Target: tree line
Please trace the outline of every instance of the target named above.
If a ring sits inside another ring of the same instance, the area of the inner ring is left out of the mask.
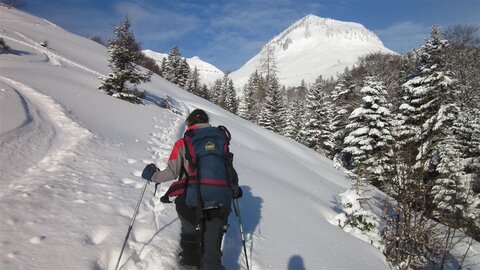
[[[291,138],[329,157],[337,164],[349,170],[354,180],[363,185],[370,184],[378,188],[395,200],[385,200],[383,220],[384,227],[381,232],[386,259],[399,269],[422,269],[432,264],[443,270],[454,247],[467,236],[480,241],[480,107],[480,45],[477,26],[455,25],[442,32],[438,26],[432,27],[431,36],[421,48],[415,49],[405,55],[373,53],[360,58],[355,67],[347,69],[335,79],[318,77],[313,84],[287,88],[279,84],[276,72],[275,58],[271,55],[273,50],[265,49],[261,64],[243,87],[243,94],[239,101],[237,114],[250,121],[275,132]],[[458,258],[460,266],[463,259]]]
[[[401,269],[423,269],[431,263],[442,269],[462,234],[480,241],[480,107],[480,45],[476,27],[456,25],[443,31],[437,26],[432,27],[431,36],[421,48],[416,49],[405,55],[398,55],[375,53],[362,57],[355,67],[346,70],[335,79],[318,77],[311,86],[302,85],[291,90],[279,85],[274,71],[253,73],[244,88],[239,115],[266,128],[300,142],[332,159],[338,164],[350,170],[355,181],[373,185],[395,200],[386,202],[383,219],[385,227],[381,233],[384,245],[384,253],[390,263]]]
[[[467,236],[480,241],[480,107],[480,78],[480,41],[477,35],[478,26],[456,25],[447,28],[442,32],[438,26],[433,26],[430,37],[424,45],[404,55],[375,53],[360,58],[354,67],[347,68],[335,78],[318,77],[313,84],[308,85],[304,82],[298,87],[286,87],[280,84],[277,75],[273,48],[265,48],[261,63],[242,88],[241,97],[237,97],[234,84],[227,74],[209,87],[201,83],[196,67],[192,70],[175,46],[159,67],[141,57],[132,61],[138,65],[151,66],[148,73],[127,77],[138,71],[138,67],[118,64],[115,59],[121,59],[125,53],[115,41],[109,45],[112,71],[99,88],[112,95],[135,102],[141,102],[141,92],[123,87],[127,84],[134,85],[143,82],[154,72],[179,86],[271,131],[291,138],[323,154],[351,172],[352,177],[358,185],[372,184],[393,199],[385,201],[381,235],[386,259],[398,269],[423,269],[432,263],[443,269],[460,236]],[[124,38],[122,33],[129,33],[127,21],[116,31],[117,39],[130,45],[134,39]],[[112,87],[114,83],[123,80],[123,84]],[[131,47],[140,52],[138,44]]]

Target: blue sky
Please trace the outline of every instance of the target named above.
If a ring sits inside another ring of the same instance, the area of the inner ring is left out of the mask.
[[[142,0],[126,1],[118,0],[23,0],[26,4],[22,9],[30,13],[47,19],[71,32],[85,36],[112,37],[112,25],[120,22],[128,15],[132,23],[132,30],[143,48],[166,53],[176,44],[184,57],[197,56],[225,71],[238,69],[259,51],[264,44],[296,21],[309,14],[313,14],[321,17],[360,23],[377,34],[386,47],[400,53],[408,52],[411,48],[421,46],[429,35],[432,24],[437,24],[443,27],[454,24],[473,24],[480,25],[480,0],[327,0],[323,1],[297,0],[191,0],[184,1]]]

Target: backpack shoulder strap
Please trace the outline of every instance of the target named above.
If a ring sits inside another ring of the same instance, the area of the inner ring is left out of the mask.
[[[217,127],[224,135],[227,141],[227,144],[229,144],[231,140],[231,135],[227,128],[225,126],[221,125]]]
[[[187,139],[193,131],[190,130],[190,131],[185,132],[183,137],[182,139],[184,143],[185,153],[185,157],[188,162],[190,167],[193,169],[195,169],[195,162],[192,157],[192,155],[190,151],[195,149],[190,149],[194,146],[192,144],[191,146],[191,141],[189,138],[187,141]]]
[[[221,125],[217,127],[224,135],[226,139],[227,143],[227,150],[224,157],[225,161],[226,168],[227,174],[227,183],[230,188],[234,193],[238,188],[238,176],[233,166],[233,160],[234,154],[230,151],[228,146],[230,145],[231,138],[231,134],[225,126]]]

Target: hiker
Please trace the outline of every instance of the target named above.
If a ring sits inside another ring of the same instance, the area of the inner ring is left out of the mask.
[[[187,118],[185,123],[187,127],[183,138],[176,141],[169,158],[167,166],[164,170],[160,170],[153,164],[147,165],[141,174],[143,179],[159,183],[179,178],[170,187],[166,194],[160,198],[163,203],[170,203],[169,197],[176,197],[175,202],[177,213],[181,222],[180,246],[182,250],[179,255],[179,263],[185,266],[194,266],[200,269],[209,270],[225,269],[221,264],[221,247],[223,236],[228,226],[227,224],[232,198],[239,198],[243,195],[238,183],[238,177],[232,165],[233,156],[228,150],[230,135],[224,127],[212,127],[209,123],[209,118],[206,112],[200,109],[195,109]],[[197,188],[197,180],[200,184]]]

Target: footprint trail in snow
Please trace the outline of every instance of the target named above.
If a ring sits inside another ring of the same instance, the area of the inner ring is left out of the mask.
[[[173,205],[166,205],[161,203],[159,197],[165,193],[171,183],[169,182],[159,185],[156,196],[153,196],[154,184],[150,184],[144,196],[125,250],[120,265],[120,269],[176,269],[176,255],[178,247],[178,235],[179,231],[178,220]],[[154,119],[159,124],[154,126],[154,132],[152,132],[149,142],[150,145],[148,149],[152,153],[149,159],[145,159],[139,162],[146,164],[154,163],[160,168],[165,168],[173,145],[178,138],[179,131],[183,126],[183,116],[175,115],[172,120]],[[138,180],[133,180],[128,178],[124,178],[121,183],[128,184],[138,183]],[[141,176],[141,171],[136,171],[132,174],[136,176]],[[159,123],[169,121],[170,124],[165,128],[166,125]],[[138,163],[138,161],[131,159],[128,163]],[[134,214],[130,211],[130,215]]]

